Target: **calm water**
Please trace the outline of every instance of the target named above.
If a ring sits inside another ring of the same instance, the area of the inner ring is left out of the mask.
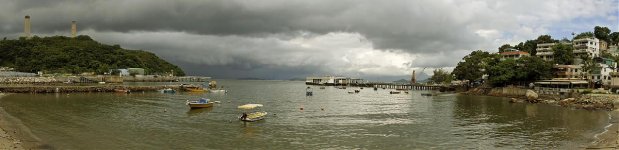
[[[0,102],[5,111],[22,121],[48,148],[61,149],[237,149],[350,149],[354,148],[373,149],[459,149],[472,148],[476,149],[567,148],[577,148],[593,141],[593,135],[602,131],[608,120],[608,113],[601,111],[572,110],[543,104],[512,104],[502,98],[470,96],[451,94],[424,98],[419,94],[430,91],[415,91],[410,94],[389,95],[387,90],[364,89],[358,94],[348,94],[353,88],[342,90],[331,87],[324,89],[314,88],[314,97],[308,97],[304,95],[306,85],[302,82],[276,81],[243,81],[225,80],[217,82],[230,90],[229,94],[193,94],[189,93],[167,94],[153,93],[109,94],[94,93],[76,94],[16,94],[5,97]],[[270,113],[267,119],[259,122],[245,123],[235,120],[240,112],[236,107],[246,103],[264,103],[262,110]],[[184,100],[205,97],[222,102],[209,109],[189,110]]]

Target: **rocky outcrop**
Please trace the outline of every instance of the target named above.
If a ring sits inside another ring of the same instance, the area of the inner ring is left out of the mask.
[[[538,94],[535,92],[531,90],[527,90],[525,95],[528,101],[537,101],[538,97]]]
[[[558,105],[560,106],[578,109],[597,110],[611,110],[618,109],[619,105],[619,95],[614,94],[586,94],[582,95],[577,93],[570,94],[571,98],[560,99],[560,97],[555,95],[541,95],[532,90],[526,90],[522,96],[520,91],[507,88],[492,88],[494,89],[486,88],[476,88],[463,93],[469,95],[483,95],[503,97],[510,97],[509,103],[538,103]]]

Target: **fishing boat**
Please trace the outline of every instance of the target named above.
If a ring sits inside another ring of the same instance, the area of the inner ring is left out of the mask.
[[[114,89],[114,92],[119,93],[128,93],[126,94],[130,93],[130,90],[126,89],[122,88],[124,89]]]
[[[214,93],[227,93],[228,91],[224,89],[212,89],[210,90],[209,91],[209,92]]]
[[[402,92],[398,91],[390,91],[390,94],[400,94]]]
[[[309,87],[307,87],[306,90],[306,96],[313,96],[313,90]]]
[[[191,86],[187,87],[184,88],[184,89],[189,92],[206,92],[207,90],[201,87]]]
[[[210,102],[210,99],[202,98],[198,99],[200,100],[189,101],[189,100],[186,101],[186,105],[187,105],[192,109],[201,108],[205,108],[212,107],[214,104],[214,102]]]
[[[171,88],[165,88],[167,89],[162,89],[158,91],[161,93],[176,93],[176,90],[175,90]]]
[[[238,117],[240,121],[251,122],[258,121],[264,119],[268,113],[263,111],[256,111],[258,112],[253,112],[249,113],[245,112],[240,116]],[[247,111],[252,110],[258,107],[262,107],[264,105],[260,104],[247,104],[239,106],[236,108],[242,109]]]
[[[265,116],[269,113],[265,112],[252,112],[254,113],[250,113],[246,114],[246,118],[244,120],[242,115],[238,118],[242,121],[249,122],[253,122],[261,120],[265,118]]]

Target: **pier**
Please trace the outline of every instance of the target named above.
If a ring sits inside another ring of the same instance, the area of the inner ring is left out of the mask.
[[[381,82],[366,82],[362,79],[345,77],[329,76],[325,76],[321,77],[306,77],[306,85],[311,85],[334,86],[341,86],[364,87],[382,88],[386,89],[409,90],[439,90],[444,91],[449,90],[453,90],[454,88],[450,86],[438,85],[428,85],[415,83]]]

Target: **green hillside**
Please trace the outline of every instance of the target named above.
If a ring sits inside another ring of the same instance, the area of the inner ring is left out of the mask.
[[[106,45],[93,40],[88,36],[82,35],[75,38],[71,38],[62,36],[44,37],[45,38],[35,37],[27,40],[23,38],[15,40],[4,40],[0,41],[0,66],[11,67],[23,72],[32,72],[43,71],[46,73],[70,73],[77,74],[85,72],[94,72],[98,74],[102,74],[110,69],[131,68],[144,68],[147,74],[166,74],[173,70],[175,75],[183,76],[184,72],[179,67],[161,59],[152,53],[140,50],[126,50],[117,45]]]

